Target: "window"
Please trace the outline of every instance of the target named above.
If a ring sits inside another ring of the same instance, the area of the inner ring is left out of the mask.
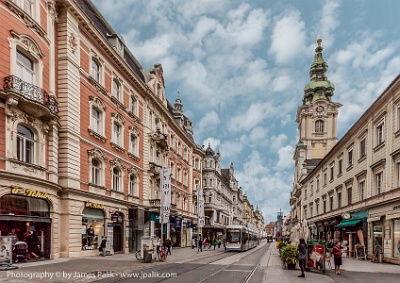
[[[382,192],[383,182],[383,172],[380,172],[375,175],[376,183],[376,194],[380,194]]]
[[[384,141],[384,122],[381,122],[376,128],[376,145],[379,145],[383,143]]]
[[[177,170],[177,180],[178,182],[182,182],[181,170],[182,169],[178,167]]]
[[[352,188],[350,187],[351,188],[347,188],[347,196],[348,204],[352,204]]]
[[[333,181],[334,179],[334,166],[331,166],[330,169],[330,181]]]
[[[310,196],[313,196],[313,190],[314,192],[313,186],[312,184],[310,187]]]
[[[326,213],[326,199],[324,199],[323,202],[323,213]]]
[[[324,131],[324,121],[322,120],[317,120],[315,123],[315,132],[318,133],[323,133]]]
[[[305,194],[304,199],[307,199],[308,193],[306,188],[304,192]]]
[[[131,134],[130,137],[130,153],[131,153],[136,156],[138,156],[138,139],[136,135],[135,134]]]
[[[114,122],[113,125],[113,142],[118,145],[120,145],[121,135],[121,127],[118,123]]]
[[[137,179],[135,175],[133,174],[132,173],[129,177],[129,194],[133,196],[138,196],[138,188]]]
[[[198,191],[200,186],[200,183],[198,179],[196,179],[194,183],[195,183],[195,190]]]
[[[121,174],[120,170],[116,167],[114,167],[112,173],[112,189],[116,191],[120,191],[121,189],[121,184],[120,186],[121,178]]]
[[[353,164],[353,149],[350,149],[348,152],[348,167],[352,166]]]
[[[19,124],[17,127],[17,159],[24,162],[30,163],[34,164],[35,136],[33,132],[28,128],[24,126]]]
[[[396,123],[396,131],[400,131],[400,104],[396,106],[396,114],[397,116],[396,119],[397,117],[396,121],[397,125]],[[399,253],[400,255],[400,250]]]
[[[188,175],[187,171],[184,171],[184,180],[183,181],[185,185],[188,185]]]
[[[366,154],[366,138],[363,138],[360,142],[360,158],[364,157]]]
[[[97,159],[92,159],[92,170],[91,183],[95,185],[102,185],[102,177],[101,179],[102,171],[102,166],[101,162]]]
[[[115,98],[120,101],[121,101],[121,85],[119,81],[115,78],[113,80],[112,93]]]
[[[130,109],[131,113],[135,114],[137,117],[138,113],[138,101],[136,97],[132,94],[130,100]]]
[[[16,71],[16,75],[24,81],[31,84],[35,85],[35,73],[34,62],[29,58],[23,54],[18,50],[17,51],[17,60]]]
[[[359,198],[360,200],[364,200],[366,196],[365,193],[366,193],[365,190],[365,180],[364,180],[360,182],[359,183]]]
[[[400,159],[398,160],[397,160],[395,164],[396,164],[396,175],[397,175],[396,177],[397,181],[396,179],[397,183],[397,187],[400,187]]]
[[[311,203],[310,205],[309,203],[310,211],[310,215],[312,218],[313,214],[313,203]]]
[[[316,180],[317,184],[316,192],[319,192],[320,186],[320,180],[318,179]]]
[[[174,135],[171,135],[171,146],[174,150],[175,148],[175,142]]]
[[[327,184],[327,173],[324,173],[324,186],[328,185]]]
[[[316,215],[320,214],[319,213],[319,201],[317,201],[315,202],[316,208]]]
[[[100,78],[101,65],[100,64],[97,60],[93,58],[91,64],[91,75],[94,80],[98,83],[101,83]]]
[[[338,208],[341,208],[342,206],[342,193],[340,192],[338,192],[337,196],[338,204]]]
[[[194,161],[194,168],[198,170],[200,169],[200,165],[199,167],[200,163],[198,158],[195,158]]]
[[[13,0],[13,2],[23,10],[30,16],[33,18],[34,0]]]
[[[210,193],[208,200],[209,203],[213,202],[212,201],[212,194]]]
[[[330,203],[330,211],[334,210],[333,209],[333,195],[331,195],[330,197],[329,195]]]
[[[304,211],[304,215],[306,219],[308,217],[307,210],[307,206],[305,206],[303,207]]]
[[[338,161],[338,173],[339,175],[342,174],[343,161],[344,160],[340,159]]]
[[[98,109],[94,107],[92,109],[92,123],[91,127],[94,132],[101,134],[102,128],[102,112]]]

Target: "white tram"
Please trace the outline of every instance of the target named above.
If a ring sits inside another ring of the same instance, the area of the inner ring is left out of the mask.
[[[225,246],[226,250],[237,251],[244,251],[255,247],[259,245],[259,240],[256,232],[249,228],[241,225],[229,225],[226,229],[226,242]]]

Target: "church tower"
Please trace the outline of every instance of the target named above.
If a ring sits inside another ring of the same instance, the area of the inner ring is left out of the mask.
[[[337,122],[338,110],[342,105],[331,100],[334,93],[335,86],[327,78],[326,73],[328,66],[323,57],[323,49],[321,45],[322,40],[318,38],[314,59],[309,71],[310,81],[305,87],[301,106],[297,110],[296,121],[298,124],[298,142],[295,149],[294,157],[296,170],[295,175],[295,184],[302,179],[319,163],[334,146],[338,142],[337,131]]]

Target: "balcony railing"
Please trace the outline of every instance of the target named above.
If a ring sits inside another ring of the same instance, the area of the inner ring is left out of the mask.
[[[156,129],[158,130],[150,135],[151,137],[159,147],[163,150],[168,150],[167,135],[162,133],[160,129]]]
[[[40,88],[24,81],[20,78],[14,75],[11,75],[4,78],[3,83],[3,88],[4,92],[16,94],[28,101],[33,102],[47,108],[50,113],[57,116],[58,110],[58,104],[55,98],[50,96],[47,92]],[[39,117],[45,115],[45,113],[40,112],[34,115]]]

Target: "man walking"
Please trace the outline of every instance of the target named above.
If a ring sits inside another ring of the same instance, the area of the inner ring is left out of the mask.
[[[199,251],[202,252],[203,244],[200,238],[199,238],[197,242],[197,248],[198,246],[197,253],[199,253]]]

